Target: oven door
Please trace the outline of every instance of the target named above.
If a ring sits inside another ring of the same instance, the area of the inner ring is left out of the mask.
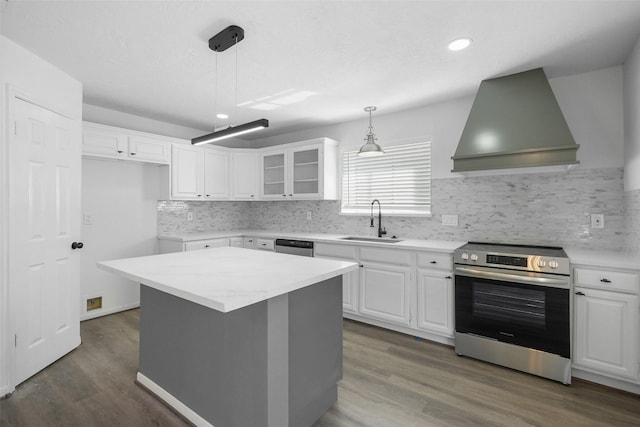
[[[569,298],[570,292],[569,277],[545,274],[505,270],[497,271],[489,268],[477,267],[455,266],[455,332],[477,335],[570,358],[570,307]]]

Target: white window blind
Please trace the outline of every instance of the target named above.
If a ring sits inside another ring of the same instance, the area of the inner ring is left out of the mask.
[[[425,215],[430,214],[431,200],[431,156],[430,141],[425,141],[407,144],[384,147],[385,155],[376,157],[357,157],[357,151],[343,152],[342,198],[342,213],[361,214],[369,214],[372,200],[376,199],[380,200],[384,213],[389,214]]]

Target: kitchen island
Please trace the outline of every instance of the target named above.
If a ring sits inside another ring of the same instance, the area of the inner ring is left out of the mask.
[[[98,263],[100,268],[141,283],[140,336],[140,360],[137,381],[196,425],[231,426],[305,426],[313,424],[337,399],[337,383],[342,375],[342,275],[359,267],[355,263],[297,256],[230,247],[125,259]]]

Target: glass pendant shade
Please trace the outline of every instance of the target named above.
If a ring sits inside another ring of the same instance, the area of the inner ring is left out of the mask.
[[[377,107],[371,106],[363,109],[369,113],[369,126],[365,140],[367,141],[360,149],[357,156],[366,157],[370,157],[383,155],[384,151],[381,146],[376,143],[375,133],[372,126],[372,122],[371,113],[376,110]]]

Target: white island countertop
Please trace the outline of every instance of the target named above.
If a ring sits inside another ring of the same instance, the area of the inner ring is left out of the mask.
[[[148,256],[100,262],[96,265],[102,269],[167,293],[221,312],[228,312],[279,296],[348,272],[358,268],[358,263],[306,257],[231,247],[221,247],[210,249]]]

